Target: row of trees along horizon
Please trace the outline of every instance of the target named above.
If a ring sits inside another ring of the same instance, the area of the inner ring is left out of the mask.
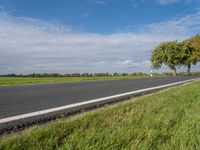
[[[151,58],[152,68],[155,69],[159,69],[163,66],[167,66],[171,69],[174,76],[178,75],[177,74],[177,68],[182,66],[186,66],[187,70],[187,75],[190,75],[192,65],[196,65],[200,60],[200,34],[196,34],[198,35],[195,35],[190,38],[183,41],[177,41],[179,40],[172,41],[168,41],[160,43],[158,46],[156,46],[152,52]]]
[[[147,73],[142,72],[126,73],[120,73],[114,72],[116,73],[74,73],[68,74],[70,73],[66,74],[52,73],[40,73],[24,74],[4,74],[0,75],[0,77],[28,77],[26,78],[31,77],[37,78],[48,77],[104,77],[121,76],[149,76],[149,74]],[[156,76],[169,76],[174,75],[170,72],[164,72],[160,73],[152,73]],[[186,73],[182,72],[177,73],[180,75],[184,75]],[[200,72],[192,72],[192,74],[200,74]]]
[[[141,72],[129,73],[120,73],[114,72],[116,73],[70,73],[66,74],[52,73],[45,73],[39,74],[41,73],[24,74],[8,74],[0,75],[0,77],[100,77],[117,76],[146,76],[149,74]],[[170,74],[166,72],[166,73],[163,74]]]

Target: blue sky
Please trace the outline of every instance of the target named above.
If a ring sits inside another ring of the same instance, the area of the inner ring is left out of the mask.
[[[135,31],[139,26],[154,23],[160,22],[164,20],[172,19],[175,15],[183,15],[197,11],[199,7],[198,0],[191,1],[187,0],[123,0],[58,0],[6,0],[0,0],[0,5],[6,10],[10,11],[13,15],[18,16],[22,16],[40,19],[62,24],[64,25],[73,27],[77,29],[86,31],[90,32],[103,33],[111,33],[123,30]]]
[[[36,72],[41,73],[48,72],[46,73],[55,72],[63,73],[78,72],[135,72],[140,71],[147,72],[151,71],[149,59],[152,49],[160,42],[167,40],[182,40],[200,32],[200,0],[58,0],[0,0],[0,74],[11,73],[31,73]],[[168,71],[167,67],[163,67],[160,71]],[[199,64],[193,70],[200,70]]]

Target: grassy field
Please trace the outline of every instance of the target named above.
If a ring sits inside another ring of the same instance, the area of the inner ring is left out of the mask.
[[[0,86],[13,86],[18,85],[33,84],[50,83],[68,82],[88,81],[97,80],[109,80],[124,79],[139,78],[146,77],[150,77],[146,75],[142,75],[144,76],[117,76],[99,77],[40,77],[42,78],[36,77],[4,77],[0,77]]]
[[[54,83],[72,82],[90,81],[99,80],[111,80],[128,79],[141,78],[145,78],[150,77],[150,75],[144,74],[142,75],[137,75],[119,76],[114,76],[96,77],[0,77],[0,86],[12,86],[19,85],[36,84]],[[173,76],[171,75],[162,73],[164,74],[154,74],[154,77],[160,77]],[[192,75],[200,74],[199,72],[193,72]],[[186,74],[184,73],[179,73],[178,76],[182,76]]]
[[[21,132],[1,137],[0,142],[0,150],[18,150],[29,149],[34,150],[45,149],[52,150],[56,149],[79,150],[97,150],[138,149],[174,149],[189,150],[200,149],[200,91],[200,81],[194,81],[196,82],[185,84],[185,85],[161,91],[157,93],[140,97],[124,102],[108,106],[95,110],[83,113],[69,118],[65,118],[54,121],[45,125],[35,126]]]

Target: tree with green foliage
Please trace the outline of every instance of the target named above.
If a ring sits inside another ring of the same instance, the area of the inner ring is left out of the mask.
[[[186,40],[186,41],[190,43],[192,47],[193,46],[200,54],[200,34],[196,34],[198,35],[193,36],[190,38]]]
[[[191,67],[192,63],[194,66],[199,60],[200,62],[200,34],[196,34],[198,35],[192,36],[192,37],[188,39],[183,42],[184,44],[183,52],[184,50],[185,52],[185,54],[187,58],[185,59],[185,63],[184,63],[187,67],[187,74],[190,74]]]
[[[172,71],[174,76],[176,76],[177,73],[176,68],[177,70],[177,66],[181,66],[183,62],[183,57],[181,52],[182,46],[182,44],[180,42],[176,41],[169,41],[167,42],[163,42],[158,45],[153,51],[151,57],[152,67],[153,69],[157,69],[161,68],[161,66],[165,65],[169,67]]]
[[[183,65],[187,67],[187,75],[190,75],[191,67],[191,66],[196,64],[198,62],[199,58],[200,57],[196,54],[198,54],[198,50],[193,47],[188,41],[184,41],[182,44],[182,53]]]

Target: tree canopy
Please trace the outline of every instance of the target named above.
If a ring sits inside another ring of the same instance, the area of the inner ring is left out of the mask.
[[[180,42],[176,41],[169,41],[167,42],[163,42],[158,45],[153,51],[151,56],[152,68],[157,69],[164,65],[169,67],[173,72],[174,76],[176,75],[176,70],[177,66],[180,66],[183,62],[183,56],[181,52],[182,44]]]
[[[187,67],[187,72],[188,76],[190,74],[191,66],[196,64],[198,62],[199,58],[200,57],[196,54],[198,54],[198,50],[193,47],[188,41],[184,41],[182,44],[182,48],[181,51],[182,49],[183,64],[183,65]]]
[[[195,35],[188,39],[186,41],[190,43],[192,47],[194,47],[200,54],[200,34],[196,34],[198,35]]]
[[[196,34],[198,35],[193,36],[190,38],[185,40],[185,42],[191,45],[195,50],[195,52],[193,54],[193,58],[197,60],[195,61],[200,61],[200,34]]]
[[[183,41],[184,42],[174,41],[169,41],[160,43],[158,46],[156,46],[152,53],[151,57],[152,67],[154,69],[158,69],[162,67],[160,66],[167,66],[172,70],[174,75],[176,75],[176,68],[180,66],[186,66],[187,68],[187,74],[190,74],[191,66],[196,64],[199,60],[200,62],[200,36],[199,34],[190,38]]]

